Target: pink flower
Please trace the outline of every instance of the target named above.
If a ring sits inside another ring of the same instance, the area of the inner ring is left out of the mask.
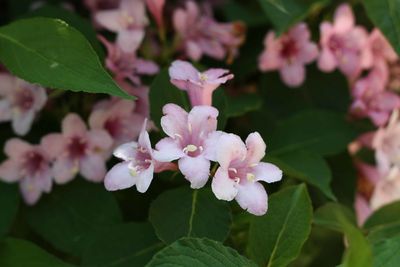
[[[114,139],[114,145],[119,145],[133,139],[138,137],[145,117],[138,114],[134,113],[135,106],[135,102],[112,97],[111,99],[100,101],[94,108],[89,118],[89,125],[91,129],[104,130]]]
[[[356,194],[354,206],[357,218],[358,225],[362,226],[366,220],[373,212],[373,211],[368,201],[364,196],[360,194]]]
[[[154,62],[146,60],[139,58],[133,53],[127,53],[123,51],[120,47],[111,43],[101,36],[99,36],[100,41],[106,46],[108,54],[106,60],[106,67],[113,73],[116,80],[122,80],[126,78],[130,80],[133,84],[139,85],[141,84],[140,75],[153,75],[159,72],[159,67]]]
[[[354,100],[351,107],[351,113],[355,116],[359,118],[369,117],[376,126],[381,126],[386,124],[392,111],[397,108],[400,108],[400,97],[395,93],[385,90],[385,79],[382,74],[376,67],[375,69],[370,72],[368,76],[357,81],[352,89],[352,93]]]
[[[320,30],[321,38],[320,37],[321,52],[318,61],[318,65],[321,70],[326,72],[330,72],[337,68],[343,73],[350,78],[354,78],[360,74],[362,68],[370,67],[372,63],[372,58],[368,46],[368,36],[366,31],[363,27],[355,26],[355,19],[349,4],[342,4],[336,10],[333,24],[324,21],[320,26]]]
[[[266,37],[264,42],[265,48],[259,59],[259,68],[263,71],[280,70],[281,79],[289,86],[292,87],[300,86],[304,81],[305,77],[305,65],[310,63],[316,59],[318,55],[318,49],[316,44],[310,41],[310,33],[305,23],[300,23],[289,30],[289,32],[279,37],[275,37],[275,32],[269,32]]]
[[[242,208],[255,215],[259,216],[265,214],[267,210],[267,194],[263,186],[259,181],[264,181],[270,183],[281,180],[282,176],[282,171],[274,165],[269,163],[260,162],[265,155],[266,144],[258,133],[254,132],[247,137],[245,145],[238,135],[224,133],[216,136],[216,140],[214,140],[215,148],[214,156],[209,158],[218,162],[220,165],[216,172],[212,182],[212,190],[218,199],[229,201],[235,199]]]
[[[27,134],[31,127],[36,113],[42,109],[46,103],[47,97],[45,89],[36,85],[30,84],[9,74],[3,73],[0,76],[0,97],[3,97],[0,100],[0,121],[7,121],[11,120],[13,129],[16,134],[21,135]]]
[[[154,172],[159,172],[167,169],[171,169],[171,165],[158,162],[154,159],[154,154],[149,137],[149,135],[146,130],[146,120],[143,124],[139,137],[138,142],[134,142],[126,143],[118,147],[114,152],[114,156],[123,160],[123,162],[115,165],[106,175],[104,183],[107,190],[112,191],[129,188],[135,185],[138,191],[142,193],[146,192],[152,181]]]
[[[181,41],[182,47],[188,57],[193,60],[199,60],[204,54],[216,59],[220,60],[227,56],[233,57],[237,54],[237,50],[243,41],[244,39],[244,26],[240,23],[219,23],[207,15],[201,14],[198,5],[193,1],[186,1],[186,9],[177,9],[173,15],[173,25],[179,36]]]
[[[391,176],[389,172],[393,171],[393,167],[400,168],[400,130],[399,111],[397,110],[393,112],[388,125],[379,129],[378,130],[373,140],[373,146],[375,150],[375,156],[378,168],[383,176]]]
[[[79,171],[83,177],[90,181],[99,182],[103,180],[106,170],[104,154],[111,148],[113,141],[109,134],[106,131],[98,129],[88,130],[85,124],[77,114],[70,113],[62,121],[62,134],[49,134],[43,138],[43,143],[51,157],[55,158],[55,162],[53,166],[53,172],[56,183],[60,184],[64,184],[72,180]]]
[[[8,182],[19,182],[21,192],[24,199],[27,204],[32,205],[36,203],[40,198],[43,192],[50,192],[52,187],[52,172],[50,166],[50,156],[47,154],[48,148],[43,142],[39,145],[32,145],[20,139],[15,138],[7,141],[5,145],[4,152],[9,158],[0,165],[0,176],[3,181]]]
[[[124,52],[131,53],[137,50],[141,43],[144,37],[144,27],[148,25],[148,21],[145,10],[144,2],[141,0],[121,0],[119,8],[111,10],[101,11],[97,12],[95,16],[97,23],[109,30],[117,33],[117,43]]]
[[[146,3],[147,7],[154,18],[159,28],[163,28],[164,27],[163,18],[163,9],[165,4],[165,0],[146,0]]]
[[[382,61],[393,63],[399,58],[391,45],[384,36],[379,29],[376,28],[375,27],[369,36],[368,42],[372,53],[374,62],[376,62],[376,60],[384,60]]]
[[[156,144],[155,158],[161,162],[170,162],[178,159],[178,165],[181,172],[190,183],[192,188],[200,188],[204,186],[208,179],[210,170],[210,161],[206,155],[206,151],[210,148],[206,142],[208,136],[216,130],[217,122],[218,110],[212,107],[206,106],[196,106],[188,113],[180,107],[174,104],[168,104],[163,107],[164,116],[161,119],[161,125],[163,130],[169,137],[164,138]]]
[[[229,74],[229,71],[225,69],[210,69],[202,73],[197,71],[193,66],[193,65],[185,61],[177,60],[172,63],[169,69],[169,73],[171,81],[174,85],[180,89],[188,92],[189,98],[192,106],[203,105],[212,105],[212,97],[213,91],[219,87],[222,84],[233,78],[233,74]]]

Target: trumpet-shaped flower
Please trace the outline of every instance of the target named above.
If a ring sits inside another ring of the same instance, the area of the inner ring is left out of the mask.
[[[0,121],[7,121],[11,120],[13,129],[16,134],[21,135],[27,134],[31,127],[36,114],[39,111],[44,107],[47,97],[45,89],[36,85],[30,84],[9,74],[3,73],[0,76]]]
[[[157,24],[159,28],[163,28],[164,27],[163,16],[163,11],[165,3],[165,0],[146,0],[146,4],[148,9],[156,21]]]
[[[206,152],[209,148],[206,142],[208,136],[216,130],[217,122],[218,110],[209,106],[196,106],[188,113],[180,107],[174,104],[168,104],[163,107],[164,116],[161,119],[161,124],[163,131],[169,136],[159,141],[156,145],[155,157],[158,161],[165,162],[170,162],[178,159],[178,165],[181,172],[190,183],[192,188],[199,188],[203,187],[209,178],[210,168],[210,160],[206,157]]]
[[[153,75],[159,72],[159,68],[158,65],[151,61],[140,58],[135,55],[135,53],[127,53],[122,50],[119,46],[111,43],[103,37],[99,36],[100,41],[104,44],[107,49],[107,57],[105,63],[107,68],[113,73],[116,80],[122,80],[126,78],[136,85],[141,85],[140,75]]]
[[[212,159],[213,157],[220,165],[216,172],[212,182],[212,190],[218,199],[229,201],[235,199],[242,208],[255,215],[259,216],[265,214],[267,210],[267,194],[260,181],[271,183],[281,180],[282,176],[282,171],[274,165],[269,163],[260,162],[265,155],[266,146],[261,136],[256,131],[248,136],[245,144],[238,135],[221,133],[220,135],[215,135],[216,140],[211,143],[216,144]]]
[[[111,136],[105,130],[95,129],[88,131],[87,127],[80,117],[76,114],[70,113],[62,121],[62,134],[49,134],[43,138],[43,143],[51,157],[56,159],[53,168],[54,178],[57,184],[63,184],[68,182],[73,179],[79,171],[83,177],[90,181],[99,182],[103,180],[106,170],[104,154],[109,151],[113,143]]]
[[[140,45],[144,37],[145,32],[144,29],[148,24],[144,2],[141,0],[121,0],[119,8],[111,10],[100,11],[95,14],[96,22],[105,28],[109,30],[117,33],[117,43],[124,52],[129,53],[135,52]]]
[[[237,50],[243,41],[244,39],[244,26],[240,23],[219,23],[209,16],[201,13],[197,4],[193,1],[187,1],[184,9],[180,8],[176,10],[173,15],[173,24],[181,41],[182,49],[189,58],[193,60],[199,60],[204,54],[206,55],[220,60],[227,56],[229,60],[237,54]]]
[[[359,75],[362,69],[371,66],[372,62],[371,52],[368,46],[368,35],[365,29],[359,26],[355,26],[355,19],[350,6],[347,4],[342,4],[337,9],[334,16],[334,23],[324,22],[320,25],[320,29],[321,39],[320,37],[321,52],[318,61],[318,65],[321,70],[326,72],[330,72],[337,68],[349,78],[354,78]]]
[[[212,95],[214,90],[218,88],[221,84],[225,83],[234,77],[233,74],[229,74],[229,71],[225,69],[210,69],[204,72],[200,72],[195,69],[191,63],[185,61],[177,60],[172,63],[169,69],[169,73],[171,81],[175,86],[182,90],[187,91],[192,106],[205,105],[212,105]]]
[[[266,37],[264,42],[265,48],[259,59],[259,68],[263,71],[279,70],[281,78],[288,86],[295,87],[301,85],[305,79],[305,65],[310,63],[316,59],[318,55],[318,50],[317,45],[310,40],[310,33],[305,23],[300,23],[292,28],[285,34],[279,37],[276,37],[274,32],[269,32]]]
[[[383,62],[377,62],[377,66],[381,65],[381,69],[376,67],[369,73],[367,77],[358,80],[354,85],[352,92],[354,100],[350,110],[353,115],[360,118],[369,117],[376,126],[382,126],[386,124],[393,110],[400,108],[400,97],[395,93],[385,89],[385,78],[383,72]]]
[[[20,139],[15,138],[7,141],[5,145],[4,152],[9,158],[0,165],[0,179],[6,182],[19,182],[21,193],[25,202],[30,205],[35,204],[40,198],[43,192],[50,192],[52,187],[52,171],[50,165],[51,159],[47,152],[48,148],[42,143],[39,145],[32,145]]]
[[[154,158],[154,154],[146,127],[147,120],[143,124],[139,137],[138,142],[131,142],[123,144],[114,150],[114,156],[123,160],[123,162],[116,164],[107,174],[104,181],[105,186],[107,190],[112,191],[129,188],[135,185],[138,191],[142,193],[146,192],[150,185],[153,179],[154,172],[159,172],[173,167],[172,164],[168,164],[157,162]]]

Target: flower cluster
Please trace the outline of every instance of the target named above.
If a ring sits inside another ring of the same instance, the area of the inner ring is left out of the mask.
[[[207,182],[210,176],[211,161],[219,164],[212,180],[212,190],[218,199],[229,201],[235,199],[241,207],[256,215],[263,215],[267,210],[267,195],[264,188],[258,181],[272,182],[279,181],[282,176],[281,170],[273,164],[260,162],[264,158],[266,146],[261,136],[256,132],[249,135],[245,143],[236,135],[217,131],[217,124],[218,110],[210,105],[212,92],[217,87],[226,81],[229,74],[221,78],[228,71],[220,69],[212,69],[200,74],[189,62],[175,61],[170,68],[171,82],[186,90],[197,97],[190,97],[193,108],[188,112],[174,104],[168,104],[163,107],[163,116],[161,120],[161,128],[167,136],[159,141],[153,150],[144,122],[138,141],[123,144],[114,151],[114,155],[124,161],[116,165],[108,172],[105,178],[105,185],[108,190],[117,190],[135,186],[139,192],[146,192],[153,178],[153,173],[173,168],[173,162],[177,161],[178,167],[183,176],[190,182],[191,188],[197,189],[203,187]]]
[[[391,70],[395,68],[398,57],[389,43],[378,29],[374,29],[369,34],[364,27],[356,25],[355,18],[349,5],[344,3],[337,8],[332,22],[323,22],[320,26],[320,33],[319,48],[310,39],[310,33],[305,23],[297,24],[287,32],[276,38],[275,32],[269,32],[264,40],[265,49],[259,58],[259,67],[261,71],[279,70],[283,82],[290,87],[300,86],[305,81],[305,65],[315,60],[320,70],[324,72],[331,72],[337,69],[346,76],[349,81],[353,102],[350,108],[350,114],[356,118],[370,118],[374,125],[381,126],[386,124],[392,111],[400,107],[400,97],[389,89],[396,85],[397,77],[390,78]],[[369,71],[366,76],[361,75],[363,71]]]

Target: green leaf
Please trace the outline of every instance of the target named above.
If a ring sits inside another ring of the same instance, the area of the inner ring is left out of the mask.
[[[151,260],[152,256],[160,249],[163,247],[163,243],[159,241],[155,234],[151,225],[147,223],[127,223],[113,226],[109,228],[102,229],[96,232],[91,239],[91,243],[84,252],[82,258],[82,266],[89,267],[89,266],[102,267],[132,267],[136,266],[141,267]]]
[[[7,239],[0,243],[0,266],[7,267],[51,267],[72,267],[72,265],[63,262],[54,256],[48,253],[34,244],[30,242],[23,240],[11,238],[7,238]]]
[[[172,103],[176,104],[187,110],[189,109],[189,104],[186,96],[186,92],[183,91],[174,86],[170,81],[167,67],[166,69],[161,70],[159,74],[155,77],[150,87],[150,91],[149,95],[150,101],[150,111],[151,117],[156,126],[160,128],[160,120],[163,115],[162,109],[165,104]]]
[[[364,224],[364,227],[367,229],[380,225],[387,224],[395,222],[400,222],[400,201],[398,201],[393,203],[386,205],[382,207],[376,211],[368,218]]]
[[[368,230],[370,230],[370,231],[368,235],[368,239],[372,242],[374,243],[378,241],[384,240],[392,237],[400,235],[400,221],[398,221],[398,222],[376,226]]]
[[[320,226],[344,233],[349,244],[343,260],[343,267],[366,267],[371,266],[372,260],[372,256],[371,247],[368,241],[357,227],[356,224],[356,220],[354,214],[347,208],[337,203],[328,203],[316,211],[314,215],[314,223]]]
[[[239,254],[234,250],[228,247],[223,246],[221,243],[207,239],[189,238],[184,238],[179,240],[157,253],[153,258],[145,267],[165,267],[169,266],[192,267],[238,267],[255,267],[256,265],[249,260]],[[212,227],[212,224],[207,227]]]
[[[227,101],[228,103],[226,112],[228,117],[237,117],[245,114],[245,113],[257,110],[261,108],[263,102],[261,97],[255,94],[244,94],[246,95],[241,95],[237,97],[228,97]]]
[[[109,74],[105,71],[100,62],[98,57],[89,43],[81,33],[63,21],[58,19],[42,18],[32,18],[17,21],[0,28],[0,61],[14,74],[29,82],[52,88],[93,93],[103,93],[126,98],[132,98],[116,85]]]
[[[219,241],[224,241],[228,234],[231,222],[231,215],[228,203],[220,200],[216,199],[210,189],[194,190],[185,187],[167,191],[161,194],[151,205],[149,215],[149,219],[156,231],[157,236],[166,243],[171,243],[183,237],[205,237]]]
[[[315,153],[301,150],[298,150],[293,152],[276,155],[267,156],[267,161],[275,164],[280,167],[285,175],[296,178],[318,188],[322,192],[329,198],[336,201],[336,198],[332,191],[330,186],[332,175],[328,165],[324,159],[319,155]]]
[[[309,14],[313,11],[320,9],[329,3],[329,0],[269,0],[258,0],[262,8],[269,19],[273,24],[278,33],[282,33],[286,31],[289,27],[302,20]]]
[[[367,12],[368,17],[371,19],[375,26],[377,26],[388,39],[399,55],[400,53],[400,2],[397,0],[364,0],[362,2]]]
[[[346,149],[348,144],[356,137],[356,132],[350,124],[345,121],[344,114],[321,110],[306,110],[291,117],[281,122],[269,138],[270,146],[270,153],[276,155],[305,149],[321,155],[331,155],[336,154]]]
[[[107,192],[102,185],[94,184],[80,180],[77,180],[70,184],[57,188],[36,205],[28,211],[27,217],[28,223],[34,231],[56,248],[64,252],[79,256],[86,248],[90,241],[91,234],[98,228],[107,227],[121,222],[122,218],[117,203],[111,193]]]
[[[19,196],[18,187],[15,185],[11,185],[0,182],[0,214],[1,212],[0,219],[0,239],[7,233],[15,217],[18,210],[19,202]]]
[[[272,267],[277,266],[286,266],[297,257],[304,243],[307,239],[311,231],[312,211],[311,201],[306,188],[304,185],[300,185],[287,188],[279,192],[272,195],[269,201],[269,208],[267,214],[261,217],[255,217],[251,223],[249,233],[248,251],[250,258],[260,265]]]
[[[398,267],[400,262],[400,236],[395,236],[395,237],[382,240],[378,241],[380,242],[373,243],[372,248],[374,257],[373,262],[373,267]]]
[[[96,33],[90,21],[64,8],[49,5],[45,5],[36,10],[30,12],[25,16],[26,18],[31,17],[43,17],[60,19],[66,22],[73,27],[81,32],[85,36],[97,53],[102,60],[104,57],[104,51],[100,44],[99,40],[97,38]]]

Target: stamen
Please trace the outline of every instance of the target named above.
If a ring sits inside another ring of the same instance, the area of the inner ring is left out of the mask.
[[[234,180],[236,184],[239,184],[240,182],[240,178],[239,177],[235,177]]]
[[[249,167],[255,167],[259,164],[257,163],[252,163],[254,164],[250,164]]]
[[[249,182],[254,182],[255,180],[255,175],[251,173],[247,173],[246,177]]]
[[[151,163],[153,161],[150,159],[145,159],[145,161],[144,159],[145,163]]]
[[[200,151],[201,152],[205,149],[201,146],[198,147]]]
[[[194,144],[190,144],[186,146],[183,150],[184,153],[193,152],[194,152],[198,149],[197,146],[193,145]]]
[[[199,79],[202,81],[206,81],[208,79],[207,75],[203,73],[199,73]]]

